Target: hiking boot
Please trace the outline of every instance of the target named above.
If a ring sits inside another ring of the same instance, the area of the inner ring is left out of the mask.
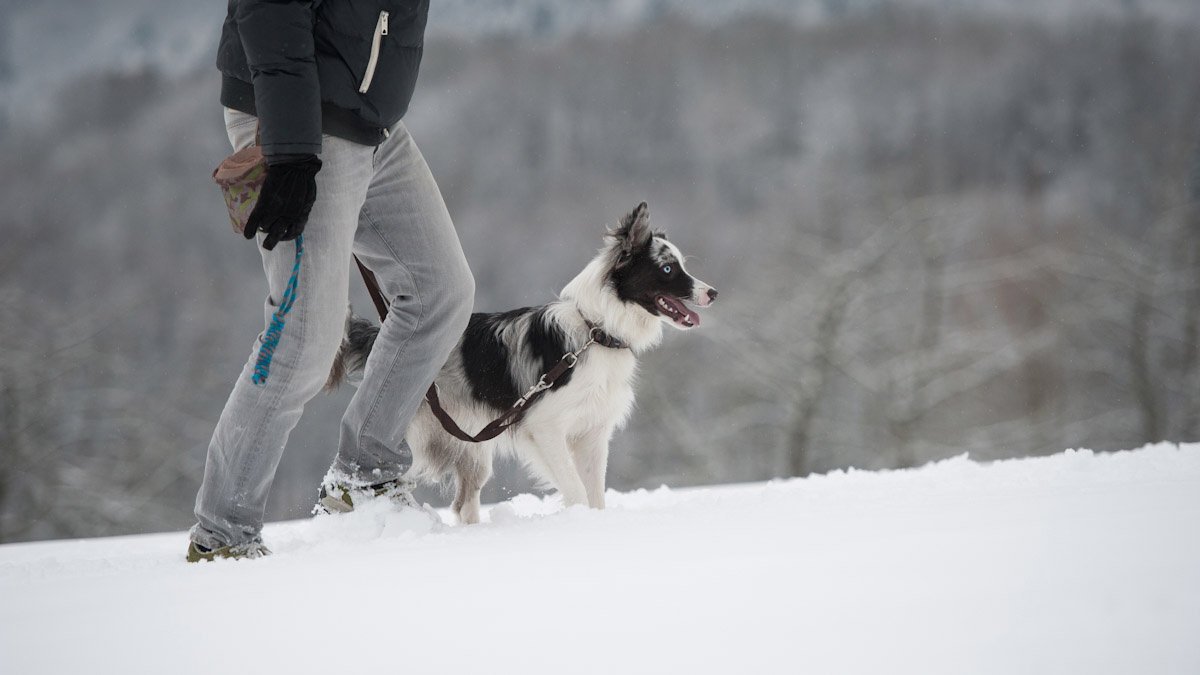
[[[239,545],[219,547],[214,549],[210,549],[194,542],[189,543],[186,560],[191,563],[203,561],[212,561],[218,558],[225,559],[251,559],[260,558],[270,554],[270,550],[259,541]]]
[[[351,486],[340,480],[331,480],[327,478],[320,488],[318,500],[313,509],[314,515],[341,513],[354,511],[356,500],[360,505],[369,500],[383,497],[402,509],[425,510],[413,497],[412,491],[415,485],[410,481],[400,478],[360,487]]]

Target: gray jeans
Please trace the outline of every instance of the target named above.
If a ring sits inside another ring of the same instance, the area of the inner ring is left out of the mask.
[[[437,184],[403,123],[398,123],[377,149],[325,135],[317,184],[317,198],[306,227],[296,297],[272,357],[268,377],[262,386],[252,381],[264,334],[260,334],[223,410],[209,445],[203,482],[196,501],[192,540],[209,548],[250,542],[259,538],[267,499],[284,447],[307,402],[320,391],[343,336],[353,252],[374,272],[391,307],[367,363],[362,381],[341,422],[338,452],[331,471],[350,482],[375,483],[403,476],[413,460],[403,437],[424,393],[465,328],[473,305],[474,282]],[[269,325],[294,269],[295,242],[282,242],[269,252],[259,247],[270,292],[264,306],[265,327]],[[256,117],[227,109],[225,119],[229,139],[236,150],[254,143]]]

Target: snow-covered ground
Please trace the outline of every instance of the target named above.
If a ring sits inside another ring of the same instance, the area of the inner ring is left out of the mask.
[[[844,473],[764,484],[612,494],[608,511],[560,510],[556,500],[522,496],[491,510],[489,523],[414,535],[396,515],[376,511],[272,525],[265,534],[276,555],[255,561],[184,564],[184,533],[0,546],[0,673],[760,673],[1199,673],[1200,658],[1200,445],[1161,445],[1103,456],[1084,451],[983,465],[960,457],[911,471]]]

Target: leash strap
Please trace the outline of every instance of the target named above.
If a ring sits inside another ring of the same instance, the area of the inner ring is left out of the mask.
[[[535,402],[567,372],[576,366],[581,355],[594,343],[614,348],[624,348],[624,343],[608,335],[588,321],[589,339],[580,349],[567,353],[510,407],[476,434],[472,435],[462,430],[441,404],[436,382],[432,383],[426,393],[425,399],[429,404],[432,412],[445,431],[460,440],[471,443],[478,443],[493,439],[521,420],[530,406]],[[382,322],[387,316],[387,307],[375,275],[354,255],[357,266]]]
[[[530,406],[535,402],[560,378],[578,362],[578,356],[594,341],[589,341],[588,345],[575,352],[569,352],[549,371],[541,376],[538,382],[532,387],[499,417],[489,423],[475,435],[471,435],[464,431],[443,408],[438,397],[438,388],[435,381],[426,392],[426,401],[430,404],[431,410],[444,429],[453,436],[465,442],[476,443],[491,440],[522,419]]]
[[[359,270],[372,301],[375,306],[380,318],[381,323],[386,318],[387,312],[387,304],[383,297],[376,278],[372,271],[364,265],[358,257],[354,256],[355,262]]]
[[[295,257],[292,272],[278,307],[264,336],[260,347],[253,374],[251,379],[254,384],[261,386],[266,384],[274,352],[278,346],[286,322],[286,318],[293,306],[298,292],[299,279],[303,250],[303,235],[299,235],[295,240]]]

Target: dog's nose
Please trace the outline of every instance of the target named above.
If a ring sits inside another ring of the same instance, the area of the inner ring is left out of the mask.
[[[717,289],[710,288],[708,292],[709,303],[714,302],[718,294]]]

